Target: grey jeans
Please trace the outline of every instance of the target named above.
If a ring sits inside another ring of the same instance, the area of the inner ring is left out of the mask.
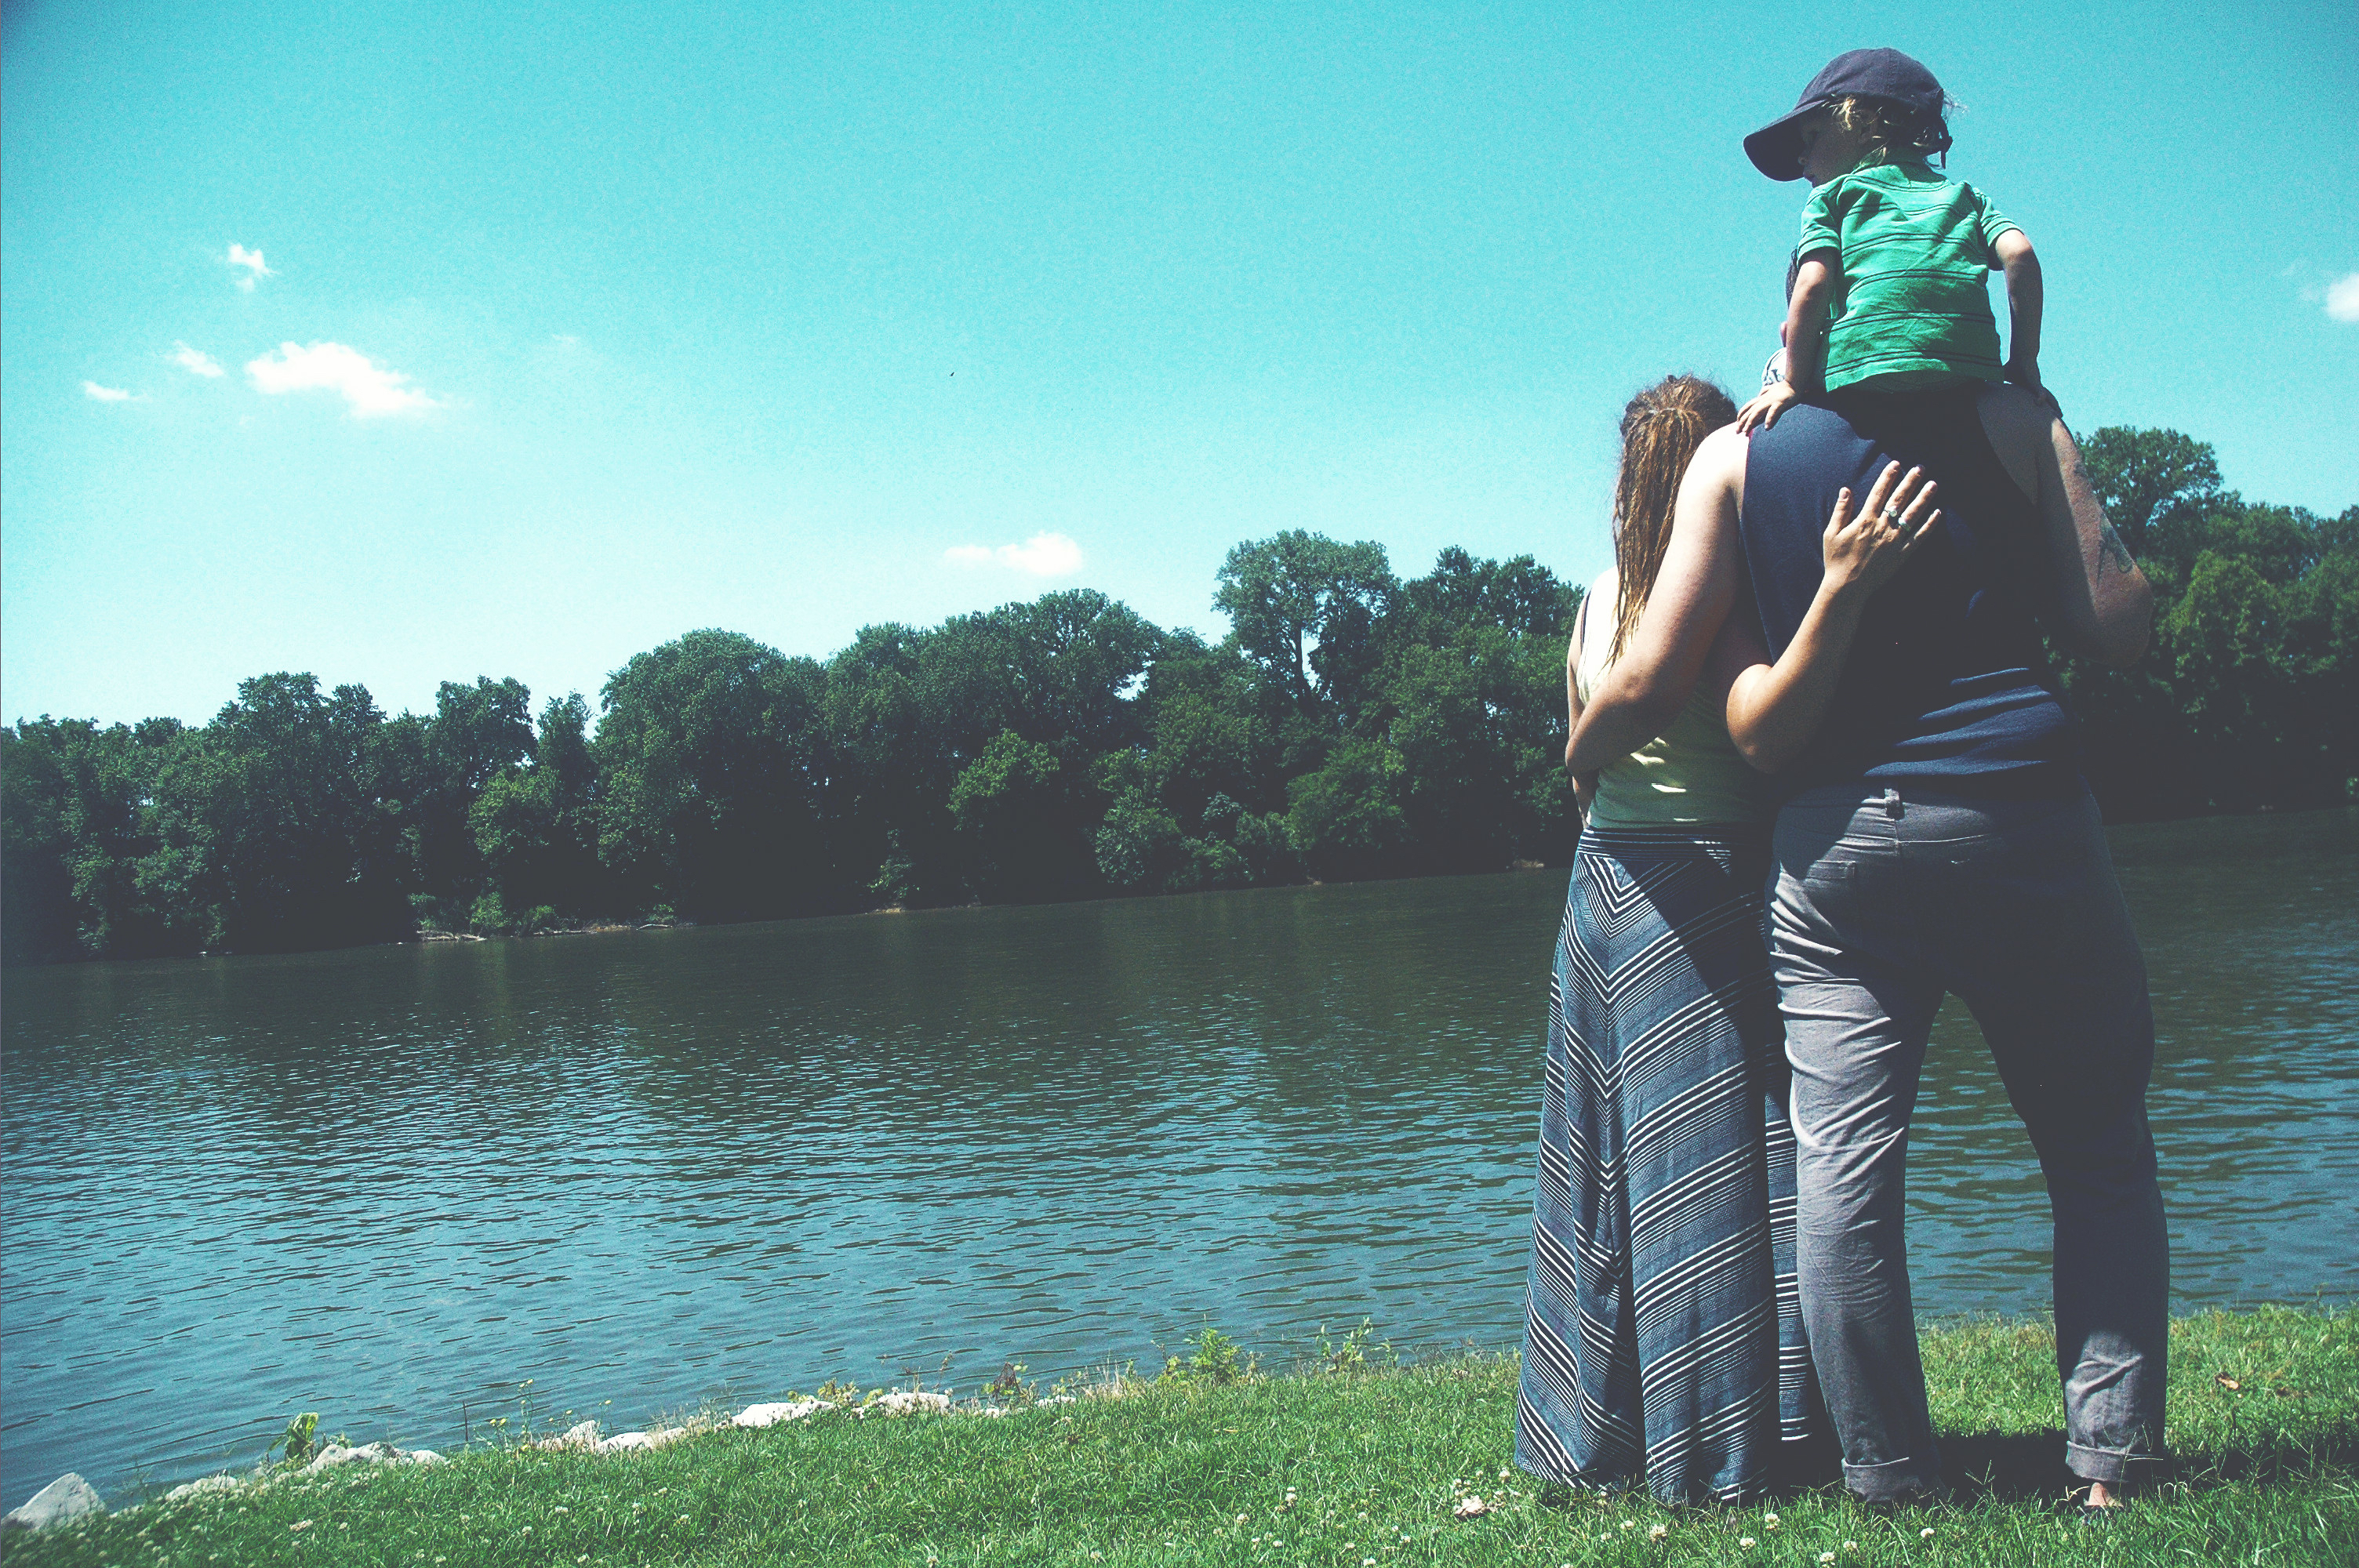
[[[2005,802],[1848,786],[1810,791],[1788,805],[1777,818],[1767,921],[1793,1075],[1791,1118],[1798,1146],[1799,1293],[1811,1356],[1843,1449],[1845,1479],[1854,1493],[1879,1500],[1941,1484],[1917,1345],[1904,1236],[1906,1141],[1932,1018],[1946,991],[1969,1005],[2043,1166],[2052,1207],[2054,1307],[2071,1468],[2082,1478],[2115,1484],[2162,1453],[2169,1245],[2145,1101],[2155,1039],[2144,966],[2091,798]]]

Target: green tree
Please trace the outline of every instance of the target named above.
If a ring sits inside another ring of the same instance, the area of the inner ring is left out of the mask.
[[[967,856],[970,883],[986,900],[1024,902],[1071,894],[1088,888],[1093,866],[1087,806],[1054,751],[1045,744],[1025,741],[1012,730],[1001,731],[959,775],[949,796],[950,811]]]
[[[488,874],[489,890],[503,913],[547,909],[553,914],[578,916],[597,913],[608,895],[597,855],[597,779],[588,737],[590,709],[578,692],[545,705],[528,767],[507,770],[485,784],[469,810],[469,823]]]
[[[1291,530],[1232,548],[1220,569],[1213,607],[1229,617],[1239,645],[1305,713],[1323,708],[1346,725],[1356,716],[1375,663],[1375,631],[1397,589],[1382,545],[1368,540],[1348,545],[1302,530]]]
[[[1399,874],[1414,840],[1401,802],[1406,785],[1406,764],[1398,752],[1382,741],[1351,739],[1337,744],[1319,770],[1294,779],[1288,785],[1289,804],[1286,820],[1289,843],[1312,874],[1329,881]]]
[[[603,715],[592,748],[599,776],[597,809],[600,858],[617,878],[622,896],[647,905],[666,903],[695,919],[721,920],[758,917],[842,906],[847,896],[825,816],[826,737],[820,722],[826,676],[814,660],[788,658],[741,634],[707,629],[633,657],[603,688]]]

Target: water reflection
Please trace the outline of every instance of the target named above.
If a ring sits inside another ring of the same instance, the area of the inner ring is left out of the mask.
[[[329,1430],[441,1445],[517,1397],[625,1424],[708,1396],[939,1368],[969,1388],[1013,1357],[1049,1375],[1110,1357],[1148,1360],[1207,1318],[1281,1357],[1325,1323],[1372,1315],[1402,1344],[1511,1343],[1517,1332],[1546,970],[1564,883],[1552,873],[484,945],[21,971],[6,978],[5,1310],[0,1327],[0,1491],[22,1495],[67,1466],[114,1484],[252,1457],[292,1411],[319,1409]],[[2163,1038],[2155,1094],[2182,1303],[2348,1294],[2359,1240],[2354,908],[2359,910],[2359,813],[2122,829],[2115,851],[2149,955]],[[2036,1309],[2044,1301],[2047,1238],[2038,1170],[1963,1012],[1941,1017],[1911,1159],[1918,1299],[1928,1311]]]

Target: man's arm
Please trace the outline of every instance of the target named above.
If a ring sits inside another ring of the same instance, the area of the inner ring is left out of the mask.
[[[1647,743],[1666,729],[1692,695],[1712,646],[1734,599],[1740,572],[1736,521],[1742,489],[1746,439],[1730,426],[1706,436],[1682,479],[1664,559],[1631,640],[1591,694],[1567,748],[1566,766],[1577,774],[1591,773]]]
[[[2044,304],[2043,278],[2038,259],[2027,237],[2018,229],[2011,229],[2000,235],[1993,249],[2005,274],[2011,317],[2006,379],[2035,389],[2040,384],[2038,365]]]
[[[2143,655],[2150,636],[2153,616],[2153,590],[2102,509],[2070,431],[2041,397],[2024,389],[1993,385],[1979,400],[1985,432],[2009,474],[2038,508],[2046,538],[2056,624],[2050,628],[2073,651],[2112,667],[2127,667]]]

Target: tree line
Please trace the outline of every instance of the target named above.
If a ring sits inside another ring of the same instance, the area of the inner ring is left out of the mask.
[[[1564,649],[1581,593],[1527,557],[1489,562],[1451,547],[1423,578],[1396,578],[1382,546],[1291,530],[1229,551],[1212,600],[1233,628],[1220,643],[1159,628],[1094,590],[1060,591],[925,628],[875,624],[827,661],[785,655],[737,633],[701,630],[632,658],[603,684],[596,712],[576,693],[540,707],[516,679],[444,683],[431,713],[386,716],[364,689],[284,673],[250,678],[208,725],[35,719],[0,730],[0,934],[8,961],[320,947],[405,938],[425,929],[497,935],[617,917],[725,921],[901,905],[1027,901],[1468,871],[1568,859],[1578,827],[1562,767]],[[2091,781],[2113,820],[2352,801],[2359,752],[2359,506],[2330,520],[2225,492],[2211,448],[2172,431],[2108,428],[2087,442],[2088,465],[2112,515],[2156,583],[2160,609],[2153,652],[2129,673],[2062,663],[2062,683],[2085,725]]]

